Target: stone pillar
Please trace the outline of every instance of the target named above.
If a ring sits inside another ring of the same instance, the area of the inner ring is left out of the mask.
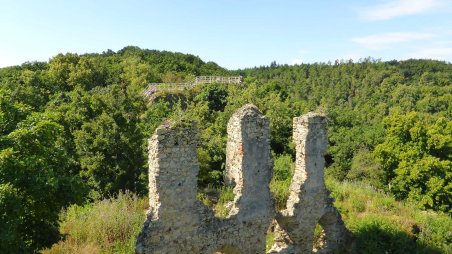
[[[313,250],[314,230],[317,223],[321,224],[325,230],[326,238],[326,243],[321,251],[324,252],[332,251],[338,248],[343,241],[342,237],[346,234],[346,230],[338,212],[333,206],[324,182],[324,156],[327,146],[326,117],[316,114],[310,113],[293,119],[293,139],[296,149],[296,155],[295,170],[290,189],[290,194],[287,203],[286,209],[280,212],[276,217],[278,224],[275,241],[274,252],[287,253],[311,253]]]
[[[239,109],[231,118],[228,123],[228,139],[226,153],[226,169],[225,173],[226,181],[234,186],[234,190],[235,198],[228,218],[236,218],[238,224],[249,224],[254,232],[242,237],[251,238],[248,242],[251,243],[259,242],[259,245],[243,244],[242,249],[243,253],[265,253],[265,244],[266,232],[274,214],[273,202],[269,188],[269,184],[272,176],[272,164],[270,146],[269,121],[254,105],[248,104]]]
[[[165,123],[158,127],[155,133],[149,141],[149,205],[148,218],[142,231],[138,238],[137,253],[175,253],[190,246],[183,241],[192,237],[200,222],[199,202],[196,198],[197,184],[197,176],[199,169],[196,150],[198,141],[196,128],[190,123],[181,122],[175,128],[169,123]]]
[[[226,153],[226,168],[225,175],[228,183],[234,184],[235,203],[230,215],[239,214],[244,220],[247,216],[253,218],[257,215],[273,216],[267,211],[271,211],[273,206],[270,192],[268,187],[272,176],[272,163],[270,150],[269,121],[254,105],[248,104],[238,110],[231,118],[228,124],[228,139]]]

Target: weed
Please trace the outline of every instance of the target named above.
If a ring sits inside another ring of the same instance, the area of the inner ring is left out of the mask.
[[[147,199],[140,199],[134,194],[128,192],[119,194],[116,198],[107,199],[83,206],[73,205],[61,214],[62,220],[60,227],[61,233],[67,236],[65,239],[56,244],[50,249],[43,251],[44,254],[65,253],[133,253],[135,244],[135,240],[143,224],[145,217],[145,210],[148,203]]]

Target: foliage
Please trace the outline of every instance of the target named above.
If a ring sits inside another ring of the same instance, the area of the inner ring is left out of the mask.
[[[369,183],[371,185],[380,189],[384,189],[384,175],[380,165],[376,159],[374,153],[373,153],[366,149],[358,150],[351,162],[351,166],[346,176],[347,179],[355,181],[360,181]]]
[[[65,141],[62,134],[63,130],[61,125],[46,119],[46,116],[34,113],[21,122],[15,130],[4,137],[4,142],[8,145],[4,145],[0,151],[0,180],[2,188],[0,203],[2,218],[0,222],[2,230],[2,235],[9,234],[0,246],[0,250],[12,253],[22,250],[30,251],[49,246],[59,237],[57,220],[60,208],[73,203],[82,201],[86,190],[83,183],[79,177],[71,175],[70,170],[72,162],[66,151],[63,149]]]
[[[88,105],[95,114],[81,125],[80,129],[73,131],[75,148],[77,154],[80,162],[81,170],[80,174],[87,180],[93,189],[102,195],[112,194],[119,191],[132,190],[138,193],[144,193],[145,186],[143,181],[147,177],[143,169],[145,163],[143,150],[140,149],[144,138],[138,124],[140,111],[142,110],[141,105],[134,102],[134,98],[126,93],[118,86],[113,85],[106,88],[91,90],[91,103]]]
[[[25,240],[22,235],[21,227],[24,222],[21,216],[23,213],[23,207],[21,203],[21,197],[19,191],[10,184],[0,184],[0,211],[8,211],[8,213],[2,212],[0,219],[0,237],[2,240],[0,244],[0,251],[6,253],[18,253],[25,252],[27,247]]]
[[[452,249],[452,235],[449,231],[452,226],[452,220],[447,214],[422,211],[410,204],[405,204],[397,201],[392,197],[380,191],[376,190],[367,184],[360,182],[339,182],[329,177],[326,182],[331,194],[335,199],[335,205],[339,210],[347,226],[351,231],[356,241],[356,248],[364,253],[449,253]]]
[[[225,204],[234,200],[234,196],[233,189],[230,187],[221,187],[219,191],[219,203],[221,204]]]
[[[406,233],[401,230],[390,221],[379,217],[368,216],[355,226],[355,232],[357,244],[356,248],[365,253],[381,253],[383,249],[386,253],[440,253],[440,251],[417,244],[413,244],[413,238],[408,236]]]
[[[64,240],[56,244],[49,249],[42,251],[46,254],[57,253],[134,253],[136,238],[141,229],[145,216],[145,211],[147,204],[147,200],[143,198],[139,198],[134,194],[127,192],[123,193],[121,192],[114,198],[106,199],[82,206],[74,205],[69,207],[61,216],[62,221],[60,225],[61,233],[66,236]]]
[[[219,217],[220,218],[226,218],[230,211],[230,204],[234,199],[234,197],[233,188],[229,186],[222,186],[217,190],[219,197],[218,196],[218,201],[214,208],[215,212],[215,216]]]
[[[273,166],[274,174],[272,180],[270,184],[270,189],[276,202],[277,208],[281,209],[285,209],[286,203],[290,193],[289,189],[291,182],[292,177],[295,169],[295,166],[290,155],[280,155],[274,159],[274,168]]]
[[[208,106],[209,110],[214,111],[223,111],[227,103],[227,99],[228,93],[224,85],[216,84],[207,84],[209,85],[204,85],[201,89],[200,93],[193,99],[196,101],[206,101]]]
[[[406,199],[416,204],[421,208],[430,208],[447,212],[451,212],[451,208],[450,198],[452,195],[452,163],[451,159],[452,149],[452,122],[447,120],[443,117],[439,118],[434,122],[427,116],[423,116],[415,112],[411,112],[403,115],[398,114],[385,118],[384,122],[387,135],[384,142],[376,147],[375,152],[382,165],[385,176],[385,183],[389,184],[391,192],[399,199]]]

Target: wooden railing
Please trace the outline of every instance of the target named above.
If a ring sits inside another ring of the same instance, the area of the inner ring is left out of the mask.
[[[194,87],[193,83],[150,83],[144,92],[145,97],[150,97],[154,94],[159,91],[169,91],[173,92],[187,90],[187,89],[191,89]]]
[[[243,81],[241,76],[228,77],[218,76],[197,76],[194,81],[190,81],[185,83],[150,83],[144,92],[145,97],[150,98],[152,97],[152,95],[159,91],[171,91],[169,92],[177,91],[181,91],[194,88],[197,84],[216,84],[214,83],[223,84],[239,84]]]
[[[210,84],[214,83],[229,84],[237,84],[241,83],[242,79],[242,77],[240,76],[233,77],[213,76],[198,76],[197,78],[196,76],[194,83],[197,84]]]

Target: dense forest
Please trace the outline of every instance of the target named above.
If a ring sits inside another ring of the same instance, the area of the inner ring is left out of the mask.
[[[339,182],[359,182],[423,210],[433,211],[450,215],[452,211],[452,64],[433,60],[381,61],[369,58],[358,62],[348,61],[295,65],[280,65],[274,62],[267,66],[231,71],[192,55],[143,49],[129,46],[115,52],[109,50],[100,54],[60,54],[45,62],[32,62],[0,69],[0,253],[32,253],[50,246],[61,238],[59,229],[60,211],[74,204],[82,205],[127,191],[143,196],[147,195],[147,140],[159,124],[167,118],[181,118],[193,120],[197,123],[201,138],[198,154],[200,162],[199,188],[222,188],[225,154],[227,121],[234,111],[246,103],[254,103],[270,119],[272,151],[275,163],[275,172],[272,187],[278,206],[283,207],[292,170],[294,149],[291,139],[292,118],[311,111],[324,113],[328,116],[329,148],[325,159],[327,163],[326,175]],[[162,92],[150,103],[142,94],[149,82],[182,82],[192,80],[197,75],[242,75],[245,81],[239,85],[210,84],[171,94]]]

